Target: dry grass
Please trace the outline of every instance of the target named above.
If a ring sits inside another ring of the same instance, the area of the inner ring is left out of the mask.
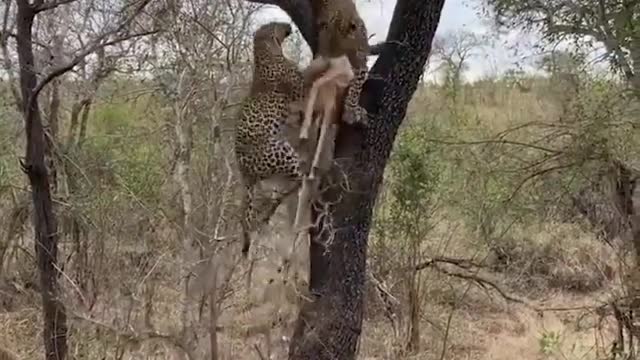
[[[425,269],[421,275],[425,305],[422,310],[422,351],[414,354],[399,356],[397,352],[407,340],[394,338],[392,325],[381,316],[379,307],[371,303],[363,336],[360,359],[450,359],[505,360],[515,358],[527,360],[562,359],[601,359],[615,336],[615,324],[611,317],[602,318],[593,309],[609,300],[619,288],[619,253],[575,224],[559,223],[545,223],[527,227],[514,227],[507,236],[496,241],[496,245],[509,254],[508,264],[499,263],[492,252],[460,223],[441,221],[434,228],[423,245],[431,256],[443,256],[472,259],[485,264],[487,268],[470,272],[490,281],[512,296],[525,301],[525,305],[506,300],[491,287],[481,288],[478,284],[446,275],[434,269]],[[372,250],[373,262],[382,254]],[[374,238],[373,247],[380,246]],[[402,294],[395,294],[403,302]]]
[[[618,253],[615,249],[596,239],[594,235],[587,233],[576,224],[546,223],[525,228],[515,228],[505,237],[494,244],[497,251],[490,257],[489,262],[496,270],[503,272],[511,285],[524,291],[528,290],[531,294],[538,293],[542,294],[551,290],[558,289],[569,291],[587,293],[600,290],[616,278],[616,268]]]
[[[423,329],[421,351],[415,354],[399,357],[391,351],[396,341],[391,336],[391,327],[383,321],[366,323],[361,348],[360,359],[444,359],[503,360],[519,359],[528,360],[559,359],[601,359],[603,349],[615,336],[615,325],[605,321],[600,328],[596,327],[599,317],[581,310],[561,312],[547,311],[542,317],[536,312],[522,305],[506,304],[502,302],[488,301],[485,294],[470,295],[466,301],[471,307],[456,310],[440,305],[429,305],[425,310],[426,318],[422,325]],[[544,303],[548,307],[558,306],[569,307],[595,303],[594,297],[589,296],[569,297],[560,293],[555,295],[552,302]],[[446,326],[451,311],[454,311],[448,334]],[[442,349],[445,342],[445,333],[447,337],[444,358]]]
[[[601,335],[603,340],[612,339],[613,333],[609,325],[599,330],[589,326],[595,324],[597,319],[593,315],[580,318],[581,327],[576,319],[581,312],[548,312],[542,317],[522,305],[494,304],[476,309],[461,309],[455,310],[450,326],[444,359],[511,360],[515,353],[522,360],[555,359],[598,359],[597,350],[604,344],[596,342]],[[396,344],[389,324],[382,320],[365,322],[359,359],[440,359],[448,317],[452,309],[438,305],[430,305],[425,310],[427,319],[423,322],[422,351],[416,354],[396,358],[392,350]],[[2,315],[1,320],[2,340],[23,359],[32,359],[41,349],[38,328],[41,319],[38,308],[34,307]],[[250,314],[229,313],[221,322],[225,329],[220,335],[221,349],[225,359],[260,359],[252,347],[258,346],[264,349],[265,337],[253,336],[247,339],[242,326],[247,323],[256,324],[258,312]],[[90,351],[93,343],[99,348],[104,346],[105,338],[96,338],[89,334],[97,329],[87,324],[73,322],[75,328],[71,341],[76,350],[83,350],[84,358],[94,358],[103,351]],[[171,349],[161,344],[147,343],[131,350],[124,359],[170,359]],[[282,359],[287,343],[281,340],[282,333],[276,329],[271,340],[274,346],[274,354],[281,354],[276,359]],[[558,295],[553,302],[565,306],[593,301],[591,297],[569,298]],[[549,339],[549,353],[545,354],[541,344],[546,335]],[[477,294],[478,298],[466,300],[475,303],[487,295]],[[557,343],[553,338],[557,334]]]
[[[367,315],[361,341],[359,359],[432,359],[479,360],[598,359],[599,353],[611,340],[611,325],[606,321],[599,327],[598,316],[587,309],[571,311],[545,311],[542,316],[530,307],[580,307],[605,302],[618,285],[617,253],[574,224],[551,222],[514,228],[490,246],[466,227],[453,211],[436,213],[437,222],[423,245],[427,255],[477,259],[486,266],[479,273],[513,296],[524,299],[530,306],[507,301],[492,289],[427,268],[419,275],[424,302],[420,326],[422,330],[420,349],[417,353],[398,355],[407,339],[394,337],[391,325],[384,317],[377,300],[370,295],[367,300]],[[96,275],[100,296],[95,306],[89,311],[79,298],[73,277],[61,279],[70,313],[70,354],[73,359],[115,359],[116,348],[124,351],[123,359],[176,359],[180,351],[170,342],[179,329],[182,291],[179,287],[180,250],[175,227],[167,221],[157,225],[153,234],[145,233],[141,239],[124,230],[116,237],[103,240],[106,244],[118,244],[105,250],[106,263]],[[246,263],[239,266],[230,282],[221,306],[219,340],[222,359],[260,359],[257,350],[264,354],[269,343],[275,359],[284,359],[297,309],[295,298],[305,285],[289,281],[284,285],[278,268],[293,235],[283,230],[284,215],[280,212],[269,228],[260,233],[252,246],[263,254],[255,262],[250,292],[245,285]],[[35,290],[23,285],[35,283],[34,262],[27,256],[18,251],[11,263],[5,263],[11,274],[0,279],[0,344],[17,353],[20,359],[35,359],[42,351],[39,297]],[[460,109],[479,121],[466,127],[472,131],[474,127],[490,132],[499,132],[525,121],[544,120],[556,115],[559,109],[534,87],[529,93],[495,86],[493,91],[463,91]],[[380,269],[398,259],[392,243],[382,250],[372,237],[370,253],[373,269]],[[427,100],[431,112],[445,111],[446,104],[438,93],[427,88],[426,93],[416,93],[416,99]],[[306,246],[300,246],[292,265],[306,279]],[[136,215],[126,216],[113,209],[114,214],[103,214],[106,224],[123,224]],[[392,273],[387,280],[392,292],[401,302],[401,315],[406,314],[406,301],[399,287],[394,287]],[[148,251],[149,261],[143,266],[133,259],[139,251]],[[425,107],[416,105],[409,108],[409,116],[419,118]],[[152,310],[150,320],[145,313],[148,291],[152,292]],[[66,243],[59,257],[64,260],[71,250]],[[33,249],[32,244],[25,240],[18,244],[25,249]],[[504,258],[497,258],[493,247],[501,250]],[[198,347],[207,348],[207,339],[203,337]],[[200,330],[206,334],[206,316]]]

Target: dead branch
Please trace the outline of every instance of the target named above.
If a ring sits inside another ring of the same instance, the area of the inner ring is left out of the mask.
[[[533,149],[548,153],[557,154],[562,154],[563,151],[532,144],[509,140],[501,139],[497,139],[495,140],[491,139],[487,140],[469,141],[449,141],[438,139],[432,138],[434,139],[425,139],[425,141],[441,144],[448,145],[459,145],[463,146],[468,145],[470,146],[475,145],[485,145],[490,144],[519,146]]]
[[[530,174],[523,179],[517,184],[512,192],[508,198],[503,202],[506,204],[510,203],[524,186],[529,182],[546,174],[573,167],[578,164],[574,161],[573,163],[557,165],[558,166],[551,166],[547,168],[540,170]]]
[[[254,344],[254,349],[261,360],[265,360],[267,359],[262,353],[258,345],[256,344]]]
[[[494,282],[476,274],[465,273],[455,272],[441,267],[434,263],[431,267],[432,268],[448,276],[454,277],[474,282],[483,289],[487,289],[487,287],[493,288],[501,297],[510,302],[521,304],[525,306],[534,310],[538,310],[538,308],[530,304],[526,301],[515,297],[509,294]]]
[[[144,9],[152,0],[143,0],[132,14],[113,30],[104,33],[97,38],[89,45],[69,62],[53,69],[46,77],[37,84],[33,91],[31,98],[28,100],[27,111],[33,107],[36,99],[45,86],[56,78],[64,74],[72,69],[85,59],[89,55],[93,53],[100,48],[111,46],[135,38],[147,36],[158,32],[158,30],[154,30],[125,35],[109,41],[105,41],[107,38],[124,30],[141,14]]]
[[[420,263],[414,267],[415,271],[419,271],[427,268],[433,265],[438,263],[442,263],[451,264],[464,269],[469,269],[474,267],[479,268],[484,267],[483,265],[476,263],[469,259],[460,259],[445,257],[434,257]]]
[[[530,304],[524,300],[516,298],[510,295],[504,290],[492,281],[480,276],[476,274],[455,272],[437,265],[440,264],[449,264],[467,270],[471,268],[480,268],[485,267],[468,259],[458,259],[446,257],[435,257],[418,264],[412,268],[416,271],[420,271],[428,268],[432,268],[446,275],[459,278],[466,280],[473,281],[481,287],[486,289],[487,286],[494,289],[503,298],[508,301],[522,304],[533,309],[540,311],[540,309]]]
[[[69,4],[74,2],[78,0],[57,0],[59,1],[54,1],[45,3],[42,1],[38,1],[39,5],[34,4],[34,9],[35,13],[37,13],[54,9],[62,5]]]
[[[369,54],[372,56],[377,56],[381,54],[384,51],[385,47],[388,44],[385,42],[379,42],[381,43],[374,44],[369,46]]]
[[[114,45],[131,39],[148,36],[157,33],[158,29],[144,32],[132,34],[115,39],[110,41],[102,42],[103,39],[119,31],[110,32],[102,36],[94,42],[94,43],[79,54],[70,62],[54,69],[37,85],[29,102],[29,109],[32,106],[35,99],[47,84],[69,71],[79,64],[83,59],[94,52],[98,49]],[[124,24],[122,28],[126,27]]]

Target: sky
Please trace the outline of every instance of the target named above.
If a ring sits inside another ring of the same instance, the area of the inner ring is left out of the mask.
[[[509,69],[515,69],[518,63],[527,72],[535,71],[531,65],[533,58],[532,44],[536,41],[536,37],[532,35],[526,35],[518,31],[513,31],[508,34],[498,37],[494,43],[482,49],[478,49],[468,63],[469,68],[465,74],[466,80],[473,81],[486,76],[495,76]],[[462,30],[469,31],[479,35],[492,34],[492,28],[488,19],[480,14],[481,0],[446,0],[436,35],[441,35],[451,31]],[[376,43],[385,39],[396,1],[392,0],[355,0],[361,16],[366,23],[369,34],[374,35],[370,43]],[[288,20],[288,16],[278,8],[271,7],[264,10],[260,17],[259,23],[277,20]],[[433,80],[437,75],[433,72],[427,72],[427,78]],[[518,50],[518,56],[514,50],[516,46]]]

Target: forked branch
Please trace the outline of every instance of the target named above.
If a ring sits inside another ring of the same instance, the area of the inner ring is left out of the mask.
[[[116,28],[103,34],[94,40],[92,44],[88,46],[70,61],[54,69],[42,80],[38,83],[29,99],[26,109],[30,112],[39,94],[44,88],[49,83],[58,77],[65,74],[76,66],[88,56],[99,49],[117,44],[134,38],[147,36],[156,33],[156,30],[148,31],[120,36],[110,40],[108,38],[121,32],[129,27],[132,23],[150,2],[152,0],[143,0],[138,6],[136,10]]]
[[[64,5],[72,3],[78,0],[58,0],[56,1],[45,2],[43,1],[39,1],[34,4],[34,11],[37,13],[54,9],[62,5]]]

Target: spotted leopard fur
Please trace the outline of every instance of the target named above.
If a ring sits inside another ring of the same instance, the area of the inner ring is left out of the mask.
[[[303,82],[302,73],[298,70],[297,65],[284,56],[281,43],[291,34],[291,27],[288,23],[272,22],[260,27],[254,35],[254,69],[251,89],[241,108],[236,128],[235,139],[235,152],[245,190],[243,201],[243,241],[242,254],[247,256],[250,245],[250,232],[257,227],[258,216],[255,204],[254,187],[259,181],[276,176],[298,180],[300,176],[297,154],[283,134],[283,126],[289,114],[290,103],[303,97]]]
[[[348,89],[344,103],[344,109],[342,120],[347,123],[367,123],[367,113],[359,104],[360,95],[368,74],[367,57],[369,51],[368,38],[366,26],[358,13],[356,6],[352,0],[312,0],[313,11],[318,31],[318,46],[317,55],[325,57],[338,57],[344,55],[348,57],[353,68],[355,76]]]
[[[295,99],[302,97],[303,91],[303,76],[296,63],[288,59],[283,53],[282,44],[292,31],[290,24],[281,22],[272,22],[260,27],[254,34],[254,65],[252,82],[250,96],[259,93],[265,93],[273,91],[278,91],[289,95],[290,98]]]

